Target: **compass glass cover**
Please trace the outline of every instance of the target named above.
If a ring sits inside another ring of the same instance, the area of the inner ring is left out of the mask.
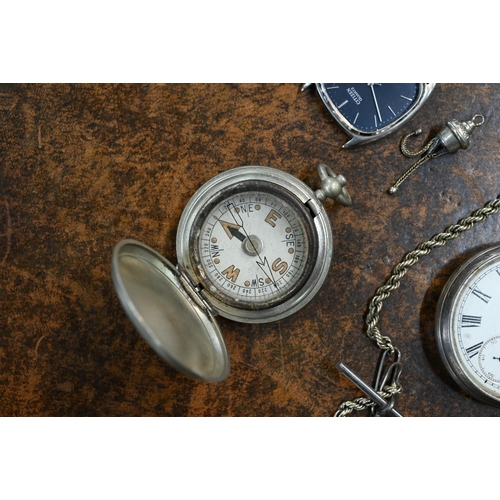
[[[199,237],[193,239],[193,252],[198,263],[199,278],[204,287],[221,300],[237,307],[251,309],[265,309],[289,299],[300,289],[309,276],[315,260],[317,250],[311,216],[304,204],[279,188],[269,189],[258,183],[253,186],[247,182],[244,191],[223,193],[206,208],[198,218]]]

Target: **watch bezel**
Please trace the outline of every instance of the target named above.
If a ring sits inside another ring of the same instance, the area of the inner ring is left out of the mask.
[[[492,261],[498,260],[500,256],[500,244],[480,252],[461,265],[451,276],[443,289],[436,308],[435,331],[437,344],[441,359],[448,372],[459,386],[476,399],[493,406],[500,407],[500,399],[484,390],[473,381],[459,360],[459,355],[453,333],[454,328],[452,324],[454,310],[457,306],[456,301],[473,274],[481,274],[485,265],[487,265]]]
[[[419,88],[417,97],[412,105],[403,115],[393,122],[380,129],[370,132],[365,132],[358,129],[354,126],[345,118],[334,104],[326,91],[323,83],[315,83],[319,95],[328,110],[344,130],[351,138],[347,143],[341,147],[348,148],[362,144],[366,144],[384,137],[393,132],[409,120],[420,108],[428,98],[436,85],[435,83],[419,83]]]

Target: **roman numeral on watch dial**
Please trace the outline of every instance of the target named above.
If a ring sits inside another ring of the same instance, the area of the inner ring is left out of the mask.
[[[466,351],[469,356],[469,358],[472,358],[477,355],[480,349],[483,344],[483,342],[480,342],[466,349]]]
[[[491,298],[492,297],[482,292],[478,289],[477,288],[472,290],[472,294],[474,295],[486,303],[488,303]]]
[[[481,316],[463,315],[462,318],[462,327],[466,328],[471,327],[479,327],[481,324]]]

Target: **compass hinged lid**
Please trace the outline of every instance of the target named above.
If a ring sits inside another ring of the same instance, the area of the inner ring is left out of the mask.
[[[179,272],[173,264],[148,246],[133,240],[123,240],[115,246],[112,259],[112,277],[117,295],[127,315],[138,331],[155,351],[172,366],[188,376],[206,381],[215,382],[225,379],[229,372],[229,357],[225,343],[218,326],[210,312],[201,308],[188,294],[181,282]]]

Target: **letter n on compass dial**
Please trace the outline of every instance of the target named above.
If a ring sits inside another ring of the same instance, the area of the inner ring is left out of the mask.
[[[202,285],[209,288],[212,294],[219,295],[222,300],[242,308],[255,309],[266,309],[286,300],[298,291],[307,278],[314,258],[313,251],[312,230],[301,210],[307,210],[302,205],[277,194],[260,191],[245,191],[233,196],[225,197],[209,210],[208,215],[202,223],[198,249],[200,264],[203,270],[202,277]]]

